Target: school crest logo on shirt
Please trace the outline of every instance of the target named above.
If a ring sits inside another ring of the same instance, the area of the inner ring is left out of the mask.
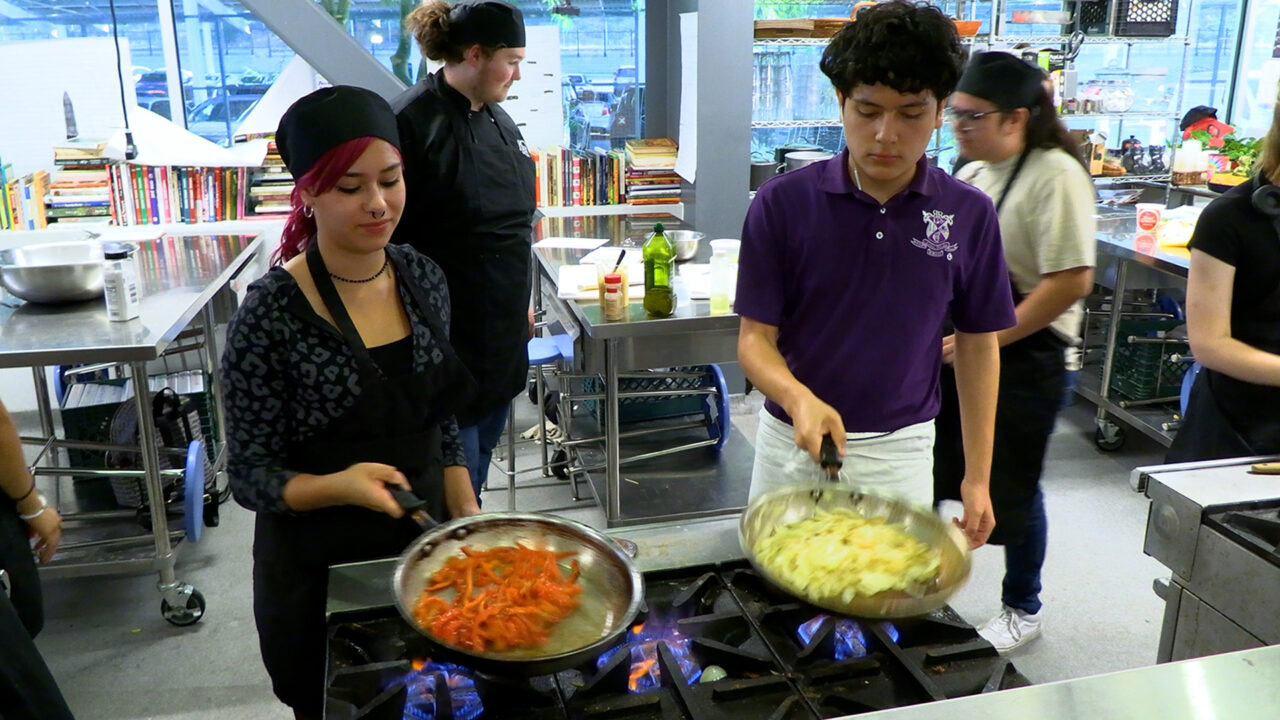
[[[958,244],[948,242],[950,229],[954,221],[954,214],[949,215],[936,210],[922,212],[923,218],[926,228],[926,240],[912,239],[911,243],[915,246],[924,250],[931,257],[941,257],[945,255],[947,260],[952,260],[952,255],[958,248]]]

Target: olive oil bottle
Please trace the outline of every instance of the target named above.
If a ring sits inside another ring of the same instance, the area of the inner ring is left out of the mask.
[[[671,284],[676,253],[674,245],[665,235],[663,224],[655,223],[653,235],[644,243],[642,250],[645,272],[645,292],[643,306],[646,312],[652,317],[667,317],[673,314],[675,307],[675,297]]]

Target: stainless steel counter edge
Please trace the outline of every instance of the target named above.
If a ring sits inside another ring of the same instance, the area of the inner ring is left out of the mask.
[[[737,527],[739,515],[695,521],[661,523],[605,530],[606,534],[625,538],[637,543],[639,550],[636,561],[639,571],[644,572],[738,560],[744,557],[738,543]],[[394,605],[391,580],[396,558],[375,560],[331,567],[326,613],[331,613]]]
[[[1280,646],[1272,646],[1070,680],[856,715],[836,720],[956,720],[960,718],[980,718],[990,720],[1209,720],[1216,718],[1238,720],[1280,717]]]
[[[31,350],[11,351],[0,349],[0,368],[23,367],[41,365],[72,364],[82,362],[113,362],[117,363],[154,360],[208,303],[215,294],[220,291],[238,275],[263,248],[269,237],[274,242],[278,240],[278,234],[261,231],[225,232],[204,232],[193,228],[188,231],[176,230],[165,235],[236,235],[253,236],[253,240],[237,255],[217,277],[203,287],[200,292],[189,298],[186,307],[174,323],[169,324],[164,333],[156,336],[154,342],[115,345],[106,349],[95,346],[67,347],[48,350]]]

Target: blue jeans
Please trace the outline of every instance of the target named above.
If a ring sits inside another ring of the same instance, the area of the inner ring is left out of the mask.
[[[506,426],[510,402],[481,419],[474,426],[460,427],[459,432],[466,456],[472,484],[479,502],[481,489],[485,483],[493,452],[501,437]]]
[[[1038,487],[1028,509],[1026,530],[1021,544],[1005,546],[1005,558],[1006,570],[1002,586],[1002,600],[1005,605],[1030,614],[1038,613],[1042,605],[1039,596],[1041,589],[1041,572],[1045,559],[1047,543],[1047,520],[1042,489]]]

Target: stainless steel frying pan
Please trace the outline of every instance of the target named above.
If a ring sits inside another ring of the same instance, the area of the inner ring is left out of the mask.
[[[397,561],[393,577],[393,592],[402,618],[426,637],[433,650],[459,663],[487,673],[518,676],[532,676],[553,673],[590,661],[617,644],[634,622],[643,602],[643,580],[633,561],[613,539],[579,522],[544,514],[507,512],[484,514],[437,524],[413,504],[411,493],[392,492],[420,523],[432,526],[404,550]],[[452,557],[461,556],[462,546],[480,550],[516,544],[559,552],[574,552],[580,568],[580,607],[555,627],[545,647],[497,652],[475,652],[443,642],[415,620],[413,611],[430,578]]]
[[[744,553],[759,574],[780,589],[811,604],[842,614],[866,618],[899,618],[923,615],[944,605],[949,597],[966,582],[971,568],[971,557],[967,542],[962,533],[950,523],[928,509],[877,495],[863,488],[831,482],[814,483],[778,488],[758,496],[750,502],[739,523],[739,540]],[[887,591],[846,601],[838,594],[828,597],[809,594],[768,570],[756,557],[755,548],[761,539],[768,536],[779,526],[807,519],[820,510],[832,510],[838,508],[850,509],[865,517],[884,517],[888,522],[901,524],[909,534],[941,553],[941,569],[933,582],[905,591]],[[821,464],[829,479],[841,465],[827,437],[824,441]]]

